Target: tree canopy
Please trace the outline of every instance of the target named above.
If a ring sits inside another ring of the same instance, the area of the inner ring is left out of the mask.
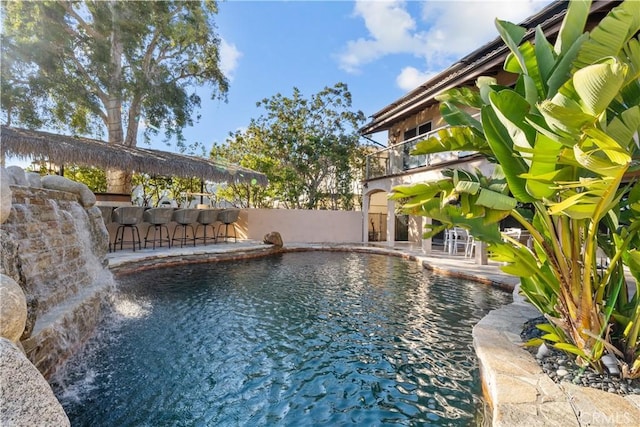
[[[225,97],[229,83],[220,69],[219,39],[215,31],[213,15],[217,13],[217,2],[207,1],[86,1],[2,2],[3,26],[1,43],[2,55],[1,76],[2,116],[6,124],[63,129],[83,134],[101,134],[106,130],[108,143],[135,146],[141,119],[146,123],[145,138],[164,130],[166,138],[177,136],[178,146],[184,143],[181,132],[184,127],[193,124],[193,114],[202,101],[192,88],[207,84],[212,90],[212,97]]]
[[[347,84],[338,83],[326,88],[306,99],[298,88],[294,88],[290,98],[279,93],[256,103],[265,112],[256,119],[252,119],[247,128],[231,134],[225,143],[212,147],[212,157],[220,156],[266,174],[269,180],[269,187],[262,189],[252,185],[234,186],[228,190],[240,204],[262,207],[271,206],[276,199],[288,208],[309,209],[352,209],[355,204],[353,185],[361,176],[365,148],[359,144],[357,129],[366,119],[361,111],[351,111],[352,100]]]

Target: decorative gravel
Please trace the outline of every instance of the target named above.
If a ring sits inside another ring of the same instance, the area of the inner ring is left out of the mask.
[[[549,346],[549,351],[544,357],[536,359],[544,372],[556,383],[565,382],[569,382],[587,387],[590,387],[621,395],[634,394],[640,394],[640,379],[628,380],[630,379],[622,379],[618,376],[607,373],[600,373],[589,367],[585,369],[576,365],[574,357]],[[521,334],[521,339],[525,342],[532,338],[541,337],[544,333],[535,326],[538,324],[549,322],[543,317],[539,317],[530,320],[525,323]],[[538,347],[526,347],[535,357],[538,351]]]

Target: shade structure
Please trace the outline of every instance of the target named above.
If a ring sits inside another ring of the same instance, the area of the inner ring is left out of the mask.
[[[206,181],[236,183],[255,183],[266,186],[268,181],[266,176],[259,172],[223,161],[179,154],[158,150],[110,144],[100,140],[4,126],[0,126],[0,146],[3,156],[13,156],[19,158],[31,157],[45,160],[60,165],[67,164],[120,170],[162,176],[176,176],[188,178],[199,178]]]

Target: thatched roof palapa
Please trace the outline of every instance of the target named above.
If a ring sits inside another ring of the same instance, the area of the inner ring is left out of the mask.
[[[0,149],[3,155],[21,158],[32,157],[38,159],[44,159],[59,165],[68,164],[143,173],[161,176],[176,176],[188,178],[199,178],[205,181],[250,183],[254,180],[261,185],[267,185],[268,181],[265,175],[259,172],[222,161],[167,152],[158,150],[109,144],[103,141],[88,138],[55,134],[46,132],[15,128],[2,125],[0,129]]]

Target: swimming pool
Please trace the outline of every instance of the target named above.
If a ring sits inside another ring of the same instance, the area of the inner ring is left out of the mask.
[[[478,369],[472,345],[471,329],[489,310],[511,302],[511,294],[476,283],[438,276],[398,257],[340,252],[289,253],[258,259],[157,269],[121,278],[114,311],[101,326],[98,334],[59,371],[52,383],[74,426],[87,426],[364,425],[401,424],[464,425],[476,424],[481,416],[481,393]]]

